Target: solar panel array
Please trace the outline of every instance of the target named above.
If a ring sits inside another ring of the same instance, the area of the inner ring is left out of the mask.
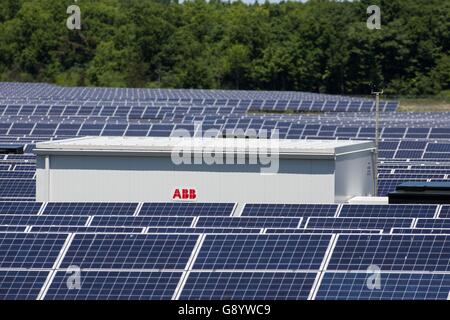
[[[247,204],[243,207],[230,203],[35,203],[35,159],[32,151],[35,143],[46,140],[88,136],[170,136],[175,129],[186,129],[192,134],[215,128],[215,135],[251,136],[263,128],[283,139],[374,139],[373,100],[363,98],[295,92],[92,88],[70,88],[46,84],[0,83],[0,145],[24,145],[25,154],[0,154],[0,299],[348,299],[448,299],[450,288],[449,263],[450,206],[432,205],[391,205]],[[382,101],[379,176],[379,194],[385,195],[403,181],[446,181],[450,172],[450,113],[395,113],[398,102]]]
[[[0,155],[0,199],[33,199],[35,191],[34,181],[35,157],[31,153],[35,143],[44,140],[88,136],[169,136],[178,129],[186,129],[193,135],[201,127],[202,132],[213,128],[217,136],[230,135],[253,135],[263,129],[271,131],[272,136],[275,129],[279,138],[300,139],[372,139],[375,133],[373,117],[373,101],[365,98],[297,92],[276,92],[205,90],[90,88],[73,88],[44,84],[16,83],[0,83],[0,143],[25,145],[25,155]],[[382,103],[380,156],[382,161],[381,165],[409,163],[407,167],[421,165],[425,162],[436,166],[436,171],[406,168],[402,173],[397,170],[380,171],[379,194],[385,195],[399,183],[406,181],[442,181],[448,179],[448,173],[442,167],[450,156],[450,145],[446,140],[450,139],[449,113],[395,113],[398,102],[387,101]]]
[[[0,253],[0,299],[260,299],[447,299],[449,294],[450,254],[450,224],[447,217],[450,206],[432,205],[300,205],[246,204],[239,213],[233,203],[146,203],[141,205],[130,203],[39,203],[23,202],[0,202]]]

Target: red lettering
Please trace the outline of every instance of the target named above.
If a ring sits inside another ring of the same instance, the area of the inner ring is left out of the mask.
[[[173,199],[181,199],[180,189],[179,191],[179,189],[175,189],[173,196]]]
[[[174,193],[173,194],[172,199],[188,199],[192,200],[197,198],[196,190],[194,189],[175,189]]]

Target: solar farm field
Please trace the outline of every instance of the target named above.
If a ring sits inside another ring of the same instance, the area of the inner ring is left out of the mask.
[[[201,122],[202,130],[217,129],[218,134],[276,129],[281,139],[375,139],[373,100],[350,97],[297,92],[92,88],[62,87],[48,84],[0,83],[0,142],[1,146],[24,145],[24,154],[0,154],[0,299],[70,300],[75,299],[131,299],[154,300],[201,299],[360,300],[446,300],[450,295],[450,205],[393,205],[216,203],[35,203],[35,180],[36,160],[33,149],[36,142],[87,136],[170,136],[173,130],[183,128],[195,135]],[[447,181],[450,173],[450,113],[398,113],[396,101],[382,101],[381,136],[379,167],[379,195],[385,196],[403,181]],[[70,289],[66,280],[75,267],[82,271],[81,283]],[[379,283],[368,285],[368,278],[375,273],[379,276]]]

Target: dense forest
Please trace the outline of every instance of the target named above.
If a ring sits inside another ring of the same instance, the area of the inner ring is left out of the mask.
[[[371,82],[383,82],[389,94],[419,95],[448,94],[450,89],[450,0],[375,0],[350,1],[311,0],[307,2],[256,3],[249,5],[239,2],[226,3],[216,0],[206,2],[202,0],[179,3],[172,1],[140,0],[23,0],[0,0],[0,81],[32,81],[51,82],[66,85],[93,86],[202,88],[289,90],[353,94],[367,94]],[[377,3],[381,8],[382,30],[369,30],[365,24],[368,18],[367,7]],[[67,6],[77,4],[81,10],[81,30],[69,30],[66,26]]]

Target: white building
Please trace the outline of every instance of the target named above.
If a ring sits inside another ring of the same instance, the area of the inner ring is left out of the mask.
[[[374,187],[373,166],[374,143],[367,141],[301,140],[198,138],[123,137],[87,137],[38,143],[35,149],[37,156],[37,184],[36,201],[54,202],[58,201],[71,202],[165,202],[175,200],[180,201],[262,203],[340,203],[356,196],[372,196]]]

